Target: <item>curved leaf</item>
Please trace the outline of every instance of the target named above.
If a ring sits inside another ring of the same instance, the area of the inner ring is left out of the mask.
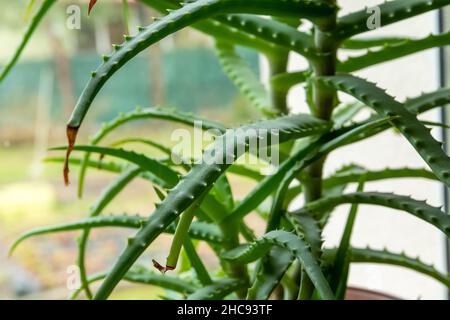
[[[116,46],[113,54],[109,56],[104,56],[104,62],[93,74],[80,97],[68,123],[68,129],[74,132],[79,128],[95,97],[102,87],[113,74],[140,52],[156,42],[177,31],[198,21],[212,17],[219,14],[232,13],[246,13],[301,17],[314,20],[323,18],[334,14],[336,10],[335,6],[322,1],[309,2],[311,1],[288,0],[281,2],[274,0],[198,0],[170,13],[143,30],[137,35],[128,39],[123,45]]]
[[[448,186],[450,186],[450,160],[443,150],[441,144],[434,139],[427,128],[410,112],[404,106],[375,85],[359,78],[348,75],[341,75],[332,77],[320,77],[315,80],[321,85],[329,86],[349,94],[372,108],[378,113],[384,116],[397,117],[391,121],[398,130],[402,133],[430,167],[437,177]]]
[[[360,111],[366,107],[365,104],[361,103],[358,100],[357,102],[353,102],[344,104],[338,106],[333,110],[332,119],[334,123],[334,128],[339,128],[343,126],[353,119],[356,115],[358,115]]]
[[[111,201],[142,171],[139,167],[134,166],[129,169],[125,171],[115,180],[107,187],[98,199],[90,211],[90,216],[93,217],[98,216]],[[88,285],[85,264],[85,253],[90,229],[85,227],[78,242],[78,264],[80,273],[80,277],[82,285],[85,289],[88,297],[90,300],[92,298],[92,294]]]
[[[405,101],[405,105],[407,109],[411,112],[415,114],[420,114],[432,109],[436,107],[440,107],[445,105],[450,102],[450,88],[443,88],[436,91],[428,93],[423,94],[418,97],[410,98]]]
[[[409,0],[405,1],[399,0],[384,3],[377,6],[380,11],[380,22],[382,27],[402,20],[416,16],[429,11],[443,7],[450,4],[450,0]],[[364,9],[339,18],[336,30],[334,33],[334,37],[341,39],[347,38],[360,33],[370,31],[367,26],[367,19],[374,13],[367,12],[366,7]]]
[[[409,39],[399,43],[384,45],[381,49],[374,51],[369,51],[362,55],[355,57],[351,57],[337,65],[337,71],[348,73],[369,67],[413,54],[425,50],[432,48],[445,46],[450,44],[450,32],[449,32],[437,35],[431,35],[422,39],[410,40]]]
[[[327,123],[310,116],[300,115],[285,117],[264,121],[228,131],[225,135],[216,138],[215,142],[204,153],[201,159],[167,196],[161,204],[149,218],[144,227],[132,238],[98,291],[95,297],[97,299],[106,299],[122,277],[146,248],[155,238],[202,194],[204,190],[214,183],[235,160],[244,153],[251,140],[265,139],[270,144],[281,143],[288,140],[315,134],[327,128]]]
[[[284,90],[286,91],[290,89],[294,86],[298,84],[302,83],[306,81],[309,75],[309,71],[297,71],[299,72],[294,72],[282,73],[275,76],[270,79],[271,85],[279,90]]]
[[[426,264],[418,259],[409,257],[404,254],[397,254],[389,252],[385,250],[376,250],[368,248],[351,248],[350,253],[350,259],[352,263],[376,263],[394,265],[407,268],[429,276],[439,281],[450,288],[450,277],[440,272],[433,266]],[[324,249],[324,259],[327,261],[331,261],[334,257],[336,253],[336,249]]]
[[[164,275],[154,272],[145,270],[145,272],[138,270],[139,271],[130,270],[124,277],[123,279],[128,282],[146,284],[153,285],[170,290],[184,294],[189,294],[195,291],[195,286],[177,277]],[[107,273],[100,273],[89,277],[88,282],[90,284],[101,280],[106,277]],[[76,289],[72,294],[70,298],[75,300],[80,293],[82,289]]]
[[[275,173],[262,179],[259,183],[235,208],[230,214],[228,218],[242,218],[253,210],[267,198],[284,179],[288,180],[292,180],[296,174],[318,159],[319,159],[330,152],[352,140],[368,130],[382,126],[388,122],[390,118],[385,118],[372,121],[365,124],[333,131],[324,134],[318,139],[309,144],[307,147],[300,149],[292,155],[289,159],[282,163]]]
[[[225,73],[235,85],[243,95],[247,97],[252,104],[264,114],[273,116],[278,112],[272,107],[272,103],[268,93],[263,85],[247,64],[236,52],[234,48],[231,44],[223,42],[217,42],[216,46],[218,53],[219,60]]]
[[[142,227],[147,218],[141,216],[118,215],[114,216],[99,216],[87,218],[78,221],[43,227],[33,229],[21,235],[12,245],[10,249],[10,253],[11,255],[20,243],[29,238],[40,235],[63,232],[82,230],[89,228],[93,229],[110,227],[131,228],[138,229]],[[193,221],[189,229],[189,236],[194,239],[215,243],[221,243],[225,242],[221,231],[217,226],[206,222]],[[172,234],[175,232],[175,225],[170,225],[163,231]]]
[[[291,50],[298,53],[306,58],[313,59],[317,56],[317,52],[314,46],[314,41],[312,36],[286,24],[277,21],[273,19],[266,19],[254,15],[236,14],[234,15],[228,15],[223,17],[219,16],[216,19],[248,34],[279,46],[287,50]]]
[[[249,245],[245,245],[229,251],[222,255],[222,259],[237,261],[241,263],[249,263],[258,259],[265,255],[272,246],[278,246],[289,250],[299,261],[323,299],[333,300],[334,296],[325,277],[322,272],[316,260],[312,254],[307,243],[297,236],[289,232],[281,231],[271,231],[255,241],[255,242]]]
[[[96,145],[100,143],[107,135],[116,129],[130,122],[147,119],[152,119],[165,120],[188,125],[195,126],[196,124],[205,130],[213,130],[223,132],[226,130],[225,126],[219,123],[194,116],[193,114],[182,112],[172,108],[148,108],[144,109],[138,108],[136,110],[120,115],[111,121],[103,125],[101,129],[97,132],[91,140],[91,144]],[[90,154],[88,151],[85,155],[80,167],[78,183],[78,196],[81,197],[83,192],[85,178],[87,171],[88,163],[90,160]]]
[[[280,282],[283,276],[293,261],[293,257],[289,250],[278,247],[273,247],[270,251],[261,261],[261,267],[259,267],[254,281],[251,287],[248,291],[247,300],[267,300],[272,292]]]
[[[217,281],[211,285],[204,287],[198,290],[187,297],[187,300],[218,300],[222,299],[233,292],[242,288],[246,285],[245,281],[237,279],[222,279]]]
[[[184,241],[183,245],[184,251],[188,257],[189,261],[196,273],[197,277],[202,284],[203,285],[208,285],[212,284],[212,280],[205,266],[199,256],[194,245],[188,236]]]
[[[19,58],[26,46],[34,32],[46,14],[52,6],[52,5],[56,3],[56,0],[44,0],[39,8],[37,12],[32,18],[30,23],[25,32],[19,45],[11,58],[4,68],[1,70],[0,77],[0,83],[7,76],[9,72],[12,68],[17,62]]]
[[[322,231],[318,223],[312,216],[302,214],[298,214],[294,216],[290,215],[287,217],[294,227],[295,230],[298,235],[304,237],[305,241],[310,245],[312,253],[317,260],[321,259],[323,241],[321,235]]]
[[[331,273],[331,278],[330,282],[331,286],[336,293],[337,299],[344,299],[347,288],[348,276],[350,267],[349,254],[349,250],[351,239],[358,210],[358,204],[352,204],[348,215],[346,224],[340,241],[333,265],[333,269]],[[362,176],[359,183],[357,190],[358,192],[362,192],[364,188],[364,176]]]
[[[157,184],[165,188],[170,188],[176,185],[179,180],[178,174],[167,166],[163,165],[158,161],[141,154],[131,151],[106,147],[92,146],[75,146],[72,150],[78,151],[95,152],[103,155],[107,155],[128,161],[135,164],[141,168],[142,170],[152,174],[156,180]],[[66,150],[66,147],[57,147],[56,148],[52,148],[49,150]]]
[[[336,197],[328,197],[309,203],[299,210],[294,212],[293,215],[302,214],[309,214],[319,218],[322,212],[334,208],[339,205],[348,203],[355,204],[369,204],[382,206],[405,211],[435,226],[448,236],[450,236],[450,216],[442,212],[439,208],[433,207],[421,201],[415,200],[410,197],[387,193],[365,192],[367,193],[354,193],[346,194]]]
[[[352,50],[359,50],[377,47],[381,47],[389,45],[399,44],[412,39],[400,37],[372,37],[370,38],[354,38],[345,40],[341,45],[342,48]]]
[[[263,35],[255,36],[255,34],[248,34],[243,31],[245,26],[240,26],[240,30],[236,29],[237,25],[234,21],[229,21],[219,16],[219,17],[201,21],[195,23],[191,26],[199,31],[212,36],[217,39],[225,41],[229,41],[235,44],[252,48],[269,55],[275,55],[284,50],[284,48],[279,46],[272,42],[266,42],[271,39],[263,39]],[[170,10],[178,9],[182,6],[177,1],[159,0],[140,0],[138,1],[150,7],[151,7],[164,14],[168,14]]]
[[[325,188],[330,188],[341,185],[350,183],[354,183],[358,182],[362,175],[364,177],[365,182],[369,182],[387,179],[406,178],[423,178],[438,181],[438,178],[431,172],[425,169],[417,168],[387,168],[382,170],[376,171],[372,171],[361,168],[356,167],[352,170],[347,170],[342,172],[338,172],[332,176],[324,179],[323,186]]]

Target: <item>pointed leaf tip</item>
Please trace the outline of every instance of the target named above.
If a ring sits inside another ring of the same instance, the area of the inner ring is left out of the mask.
[[[67,126],[66,132],[68,141],[68,145],[66,153],[66,155],[64,163],[64,181],[66,186],[70,185],[69,184],[69,158],[74,146],[76,140],[77,132],[78,134],[78,129],[77,127],[73,127]]]
[[[90,15],[91,11],[96,3],[98,1],[96,0],[90,0],[88,11],[88,16]]]

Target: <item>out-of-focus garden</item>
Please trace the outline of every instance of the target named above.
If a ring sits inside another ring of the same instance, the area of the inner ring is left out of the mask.
[[[77,231],[33,238],[24,242],[11,257],[7,257],[8,248],[17,236],[31,228],[75,220],[87,216],[96,198],[112,178],[112,174],[90,169],[82,199],[77,197],[77,166],[72,166],[70,186],[65,188],[62,177],[61,153],[47,152],[48,147],[65,145],[65,123],[92,70],[99,64],[101,54],[111,51],[111,44],[121,42],[126,29],[119,1],[102,1],[100,10],[87,17],[87,1],[61,0],[45,19],[24,52],[18,64],[0,85],[0,299],[29,298],[66,298],[70,292],[67,286],[71,266],[75,264]],[[96,107],[79,140],[86,142],[101,126],[102,122],[115,118],[119,112],[127,112],[139,107],[174,107],[228,123],[253,119],[252,108],[237,108],[248,103],[236,90],[221,70],[210,40],[189,28],[182,31],[145,51],[107,84],[96,101]],[[25,11],[28,0],[11,1],[1,0],[0,15],[3,27],[0,31],[0,65],[4,65],[13,53],[30,18]],[[87,267],[90,274],[105,270],[124,246],[123,235],[134,231],[103,230],[92,232],[92,239],[89,243]],[[105,213],[132,213],[149,214],[157,198],[155,192],[147,182],[136,180],[106,208]],[[110,135],[103,143],[107,144],[131,136],[136,132],[155,141],[170,143],[171,132],[175,127],[164,122],[151,120],[134,123]],[[113,298],[128,298],[151,299],[164,294],[161,289],[125,284],[115,292]],[[130,0],[129,27],[149,24],[157,14]],[[66,28],[67,9],[71,5],[78,5],[81,10],[81,30]],[[163,260],[167,252],[167,236],[160,239],[150,247],[151,256]],[[235,195],[243,194],[251,188],[251,182],[243,180],[233,184]],[[256,53],[249,51],[242,51],[250,65],[257,71],[259,62]],[[141,150],[159,157],[155,149],[136,144],[128,144],[126,148]],[[151,263],[149,258],[140,263]],[[218,262],[211,260],[212,265]]]

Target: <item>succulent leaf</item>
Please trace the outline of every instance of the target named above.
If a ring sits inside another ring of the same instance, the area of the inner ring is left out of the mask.
[[[246,285],[245,281],[237,279],[221,279],[210,285],[202,288],[193,293],[187,297],[187,300],[217,300],[225,298],[228,295],[240,289]]]
[[[42,20],[45,16],[49,10],[56,2],[56,0],[44,0],[36,13],[32,18],[23,36],[19,45],[11,58],[4,68],[0,71],[0,83],[2,82],[17,62],[24,49]]]
[[[394,1],[390,1],[379,5],[381,26],[383,27],[393,23],[407,19],[435,9],[441,8],[449,4],[450,4],[450,0],[398,0]],[[367,20],[371,15],[364,7],[364,9],[344,16],[338,19],[338,24],[334,36],[338,38],[343,39],[362,33],[370,31],[367,26]]]
[[[222,255],[223,259],[238,261],[242,263],[249,263],[258,259],[267,254],[272,246],[276,246],[287,249],[299,260],[311,280],[323,299],[330,300],[334,300],[334,295],[329,286],[328,282],[322,272],[319,265],[311,252],[307,243],[297,236],[289,232],[281,231],[272,231],[257,239],[253,244],[251,244],[242,246],[227,252]]]
[[[409,257],[404,254],[397,254],[384,250],[376,250],[368,248],[351,248],[350,253],[350,261],[353,263],[376,263],[394,265],[407,268],[429,276],[435,279],[450,288],[450,277],[447,275],[438,271],[435,267],[427,264],[421,261],[417,258],[413,258]],[[324,260],[328,262],[333,259],[336,253],[336,249],[324,249]]]
[[[254,72],[250,68],[247,64],[237,53],[231,44],[224,42],[217,42],[216,46],[218,53],[219,60],[225,73],[228,77],[235,85],[243,95],[247,97],[253,106],[260,110],[264,115],[272,116],[276,114],[276,110],[272,107],[272,103],[270,99],[269,94]]]
[[[99,216],[82,219],[78,221],[43,227],[36,228],[26,232],[16,239],[10,249],[10,253],[11,255],[20,243],[29,238],[40,235],[63,232],[90,229],[113,227],[138,229],[142,227],[146,220],[147,217],[126,215],[116,215],[112,216]],[[221,243],[225,242],[222,233],[218,227],[212,224],[206,222],[194,221],[191,225],[189,231],[189,236],[194,239],[215,243]],[[171,224],[163,231],[172,234],[175,232],[175,225]]]
[[[438,208],[430,206],[424,202],[416,200],[406,196],[387,193],[367,192],[364,193],[358,192],[335,197],[326,197],[308,204],[302,208],[292,213],[293,215],[304,214],[309,214],[319,218],[324,211],[334,208],[342,204],[369,204],[387,207],[407,212],[435,226],[448,236],[450,236],[450,217]]]
[[[273,247],[268,254],[261,259],[261,266],[258,268],[255,279],[251,287],[248,291],[247,300],[267,300],[276,287],[280,283],[281,279],[293,261],[293,257],[290,251],[279,247]]]
[[[349,94],[374,109],[379,115],[395,117],[392,121],[394,125],[405,137],[421,156],[440,180],[450,187],[450,160],[443,150],[441,144],[432,137],[429,130],[402,104],[397,101],[375,85],[362,79],[348,75],[339,75],[332,77],[321,77],[314,80],[322,85],[334,88]]]

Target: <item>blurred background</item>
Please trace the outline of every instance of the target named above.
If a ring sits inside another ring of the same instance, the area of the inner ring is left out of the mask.
[[[63,233],[26,240],[11,257],[7,257],[8,247],[19,234],[31,228],[75,220],[87,216],[91,205],[114,176],[94,170],[89,170],[83,198],[78,200],[76,188],[78,168],[72,167],[71,186],[63,187],[62,166],[42,159],[62,155],[47,152],[47,147],[65,145],[65,123],[92,70],[100,63],[100,55],[111,52],[111,43],[121,43],[128,27],[124,22],[119,1],[100,0],[91,16],[87,17],[87,1],[60,0],[47,16],[27,47],[19,62],[0,86],[0,299],[28,298],[33,299],[66,298],[70,292],[66,286],[68,268],[76,262],[76,233]],[[100,128],[102,122],[112,120],[118,113],[149,106],[174,107],[232,125],[260,117],[221,71],[211,39],[191,29],[181,31],[146,50],[113,77],[100,93],[80,135],[79,142],[84,144]],[[352,243],[359,246],[370,244],[375,248],[387,247],[396,252],[405,251],[445,270],[445,249],[443,237],[435,230],[411,217],[384,209],[362,206]],[[401,100],[438,87],[438,55],[434,49],[399,60],[359,73],[379,84]],[[354,285],[384,292],[411,299],[444,299],[447,291],[434,280],[394,267],[359,265],[352,268],[350,282]],[[339,150],[327,164],[328,174],[345,164],[356,163],[375,169],[408,165],[414,167],[425,166],[400,135],[390,132],[357,145]],[[24,18],[28,0],[0,0],[2,27],[0,31],[0,67],[11,57],[27,23]],[[124,238],[133,231],[104,230],[92,232],[87,258],[89,274],[105,270],[114,261],[124,245]],[[105,213],[150,214],[157,198],[150,184],[136,180],[106,208]],[[368,189],[408,194],[436,205],[443,204],[441,185],[426,181],[397,181],[385,183],[368,184]],[[146,121],[125,127],[109,137],[105,143],[125,137],[145,136],[170,145],[170,134],[176,126],[157,121]],[[379,34],[419,37],[437,31],[437,15],[432,13],[380,30]],[[122,283],[112,298],[153,299],[163,294],[160,289]],[[133,35],[135,26],[150,24],[157,13],[130,1],[129,33]],[[333,222],[326,231],[327,246],[335,245],[340,237],[348,209],[344,206],[333,215]],[[150,258],[164,259],[170,243],[170,237],[161,237],[148,251],[142,262],[150,266]],[[266,80],[267,70],[265,61],[255,52],[240,48],[240,52],[254,70]],[[81,8],[81,30],[71,30],[66,27],[67,7],[76,4]],[[234,196],[241,199],[253,186],[253,181],[231,176]],[[301,88],[293,88],[289,98],[290,106],[295,111],[307,111]],[[361,8],[365,5],[351,0],[340,0],[346,12]],[[201,254],[213,268],[217,263],[204,247]],[[306,63],[299,57],[294,57],[291,69],[298,70]],[[425,116],[433,121],[439,118],[439,112],[431,112]],[[251,216],[253,226],[261,224],[256,217]],[[370,6],[382,1],[365,1]]]
[[[8,246],[22,232],[34,227],[63,222],[85,217],[96,198],[115,175],[90,170],[83,198],[78,200],[76,193],[77,167],[72,167],[72,185],[66,188],[63,184],[61,164],[43,163],[42,158],[59,155],[46,152],[47,147],[65,144],[65,123],[92,70],[96,69],[101,60],[101,55],[111,52],[111,44],[123,42],[123,34],[128,33],[122,14],[121,1],[100,1],[91,16],[87,16],[87,1],[60,0],[51,10],[31,40],[19,62],[0,86],[0,298],[32,297],[41,298],[65,298],[68,292],[65,286],[67,276],[66,269],[76,261],[76,232],[36,238],[24,243],[10,259],[6,257]],[[88,142],[89,136],[101,128],[101,123],[117,117],[119,113],[152,106],[173,107],[232,124],[258,117],[239,94],[223,72],[217,59],[212,40],[192,29],[187,29],[167,38],[135,58],[104,87],[83,130],[79,141]],[[0,62],[5,64],[12,55],[27,23],[24,18],[28,0],[18,1],[0,0],[2,25],[0,32]],[[147,183],[136,181],[106,209],[108,213],[150,213],[156,200],[153,189]],[[89,253],[100,250],[102,254],[90,255],[89,272],[102,271],[114,260],[123,244],[123,237],[117,237],[117,231],[93,233],[93,241],[89,247]],[[109,138],[109,142],[125,137],[145,136],[170,145],[170,134],[176,127],[165,122],[147,121],[127,126]],[[129,26],[149,25],[158,13],[130,1]],[[67,7],[75,4],[81,8],[81,30],[66,29]],[[259,72],[259,58],[256,52],[242,49],[241,53],[255,72]],[[135,293],[126,294],[126,298],[153,298],[157,295],[146,287],[142,296],[137,288]],[[168,243],[160,248],[162,261],[165,257]],[[132,35],[137,30],[128,30]]]

